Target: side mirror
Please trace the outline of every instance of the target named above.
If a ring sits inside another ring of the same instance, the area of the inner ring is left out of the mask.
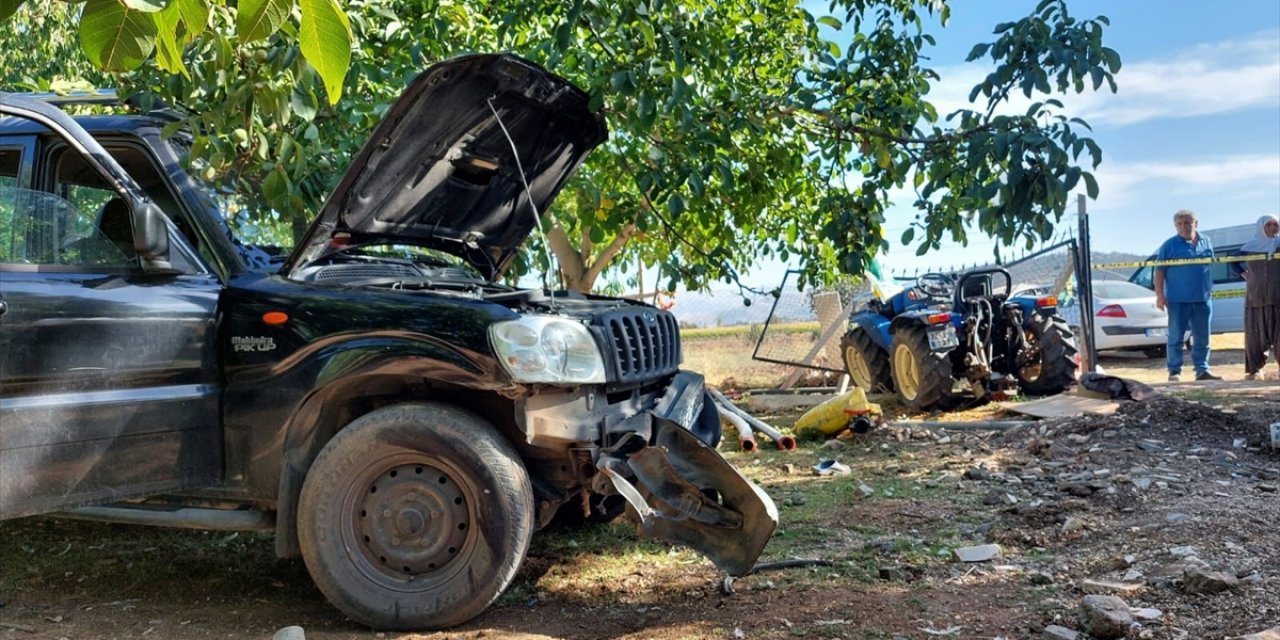
[[[170,262],[169,222],[167,216],[153,203],[147,201],[134,210],[134,248],[141,261],[144,271],[151,273],[177,273]]]

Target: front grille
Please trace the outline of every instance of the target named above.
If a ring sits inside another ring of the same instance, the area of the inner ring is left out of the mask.
[[[598,317],[597,321],[603,329],[611,348],[615,382],[628,383],[646,381],[675,372],[681,362],[681,353],[677,321],[671,313],[651,308],[629,308],[613,311]]]

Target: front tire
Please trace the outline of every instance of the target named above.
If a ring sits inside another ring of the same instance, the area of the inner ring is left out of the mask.
[[[372,627],[398,630],[443,628],[463,623],[484,611],[510,583],[527,553],[534,526],[533,496],[529,476],[515,449],[481,418],[447,404],[423,403],[388,406],[355,420],[326,444],[308,471],[299,500],[298,529],[303,558],[315,583],[334,606],[355,620]]]
[[[1014,373],[1020,384],[1029,394],[1041,396],[1061,393],[1075,383],[1078,366],[1075,357],[1078,351],[1070,329],[1062,319],[1056,317],[1038,318],[1033,316],[1024,324],[1023,329],[1028,345],[1027,351],[1014,356],[1016,364]]]
[[[893,382],[901,401],[911,410],[923,410],[944,404],[951,399],[952,380],[950,363],[946,354],[932,352],[929,347],[926,328],[922,326],[904,326],[898,330],[894,337],[890,363]]]
[[[855,328],[844,335],[841,341],[841,349],[846,371],[855,385],[870,393],[881,391],[892,392],[894,386],[890,370],[888,354],[874,343],[869,334],[863,329]]]

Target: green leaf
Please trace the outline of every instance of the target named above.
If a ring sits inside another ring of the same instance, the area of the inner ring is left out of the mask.
[[[335,0],[299,0],[302,12],[299,34],[300,47],[305,58],[320,75],[324,83],[330,104],[336,104],[341,97],[344,79],[350,65],[352,36],[350,24],[346,15],[337,5]]]
[[[182,17],[182,21],[185,28],[185,36],[184,41],[188,43],[203,32],[207,27],[209,16],[209,8],[204,0],[173,0],[179,7]]]
[[[678,195],[672,195],[667,202],[667,208],[671,215],[678,217],[686,210],[685,202],[682,196]]]
[[[93,64],[106,71],[129,71],[141,65],[151,53],[155,45],[157,26],[152,14],[129,10],[114,0],[87,0],[80,20],[79,33],[82,50]]]
[[[628,71],[622,70],[613,73],[610,79],[610,84],[614,91],[621,94],[629,94],[633,88]]]
[[[157,48],[156,64],[170,73],[183,75],[189,79],[190,75],[182,61],[182,47],[178,41],[178,28],[182,17],[179,2],[173,1],[163,10],[154,14],[157,30],[156,44]]]
[[[967,56],[966,61],[971,62],[985,55],[990,46],[990,43],[979,43],[973,47]]]
[[[1088,197],[1095,200],[1098,198],[1099,190],[1095,177],[1090,172],[1082,172],[1081,174],[1086,184],[1086,189]]]
[[[304,121],[309,122],[315,118],[318,110],[318,102],[310,87],[302,85],[295,85],[292,90],[290,95],[289,106],[294,115]]]
[[[1117,73],[1121,68],[1122,64],[1120,56],[1115,50],[1105,47],[1102,50],[1102,55],[1105,63],[1112,74]]]
[[[242,45],[266,38],[273,34],[287,18],[293,6],[293,0],[240,0],[236,16],[236,32]]]
[[[12,16],[25,1],[26,0],[0,0],[0,23]]]
[[[1069,191],[1074,189],[1082,175],[1082,170],[1078,167],[1073,166],[1068,168],[1063,183],[1064,188]]]
[[[836,30],[840,30],[844,27],[841,21],[833,16],[827,15],[817,19],[817,22]]]
[[[146,13],[155,13],[163,10],[168,5],[172,3],[168,0],[119,0],[120,4],[130,10]]]
[[[901,244],[905,246],[909,245],[914,240],[915,232],[914,227],[909,227],[902,232],[901,240]]]
[[[691,194],[697,198],[703,197],[705,193],[705,185],[701,177],[698,173],[695,172],[688,175]]]
[[[280,166],[276,169],[269,172],[264,181],[262,186],[263,194],[269,203],[276,207],[288,198],[291,188],[290,181]]]

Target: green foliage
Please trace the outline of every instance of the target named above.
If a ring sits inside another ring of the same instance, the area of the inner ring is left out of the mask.
[[[921,252],[975,232],[1026,245],[1050,236],[1074,189],[1098,196],[1092,171],[1103,157],[1085,122],[1069,116],[1051,94],[1114,89],[1121,58],[1101,43],[1106,17],[1082,20],[1069,15],[1064,0],[1043,0],[1027,17],[995,26],[992,41],[975,45],[969,58],[991,60],[994,70],[971,93],[974,107],[943,115],[926,98],[938,75],[926,66],[931,24],[945,23],[951,7],[931,0],[834,0],[827,15],[814,16],[798,0],[624,0],[346,0],[143,0],[86,0],[80,22],[53,29],[53,40],[78,27],[90,59],[113,74],[125,91],[157,96],[190,112],[195,169],[224,193],[239,192],[254,224],[277,220],[298,235],[387,107],[411,78],[435,61],[469,51],[515,51],[582,85],[610,121],[611,139],[590,158],[546,217],[546,235],[568,286],[590,290],[609,265],[658,267],[665,276],[661,288],[701,288],[771,259],[799,259],[804,286],[833,283],[839,274],[858,274],[888,242],[882,232],[891,189],[913,188],[919,216],[901,240],[922,242]],[[4,85],[32,86],[51,76],[102,79],[62,46],[35,45],[38,51],[3,73]],[[122,20],[112,47],[106,34],[82,35],[103,2]],[[1000,109],[1016,91],[1037,101],[1023,114],[1008,115]],[[42,10],[16,0],[0,0],[0,15],[17,8],[17,24]],[[540,249],[517,261],[515,272],[548,267]],[[123,17],[132,25],[151,21],[155,36],[125,35]],[[0,36],[5,51],[31,38],[20,30]],[[154,63],[135,66],[153,41]]]
[[[235,23],[238,42],[245,45],[270,37],[282,27],[295,7],[299,9],[301,26],[291,34],[301,42],[303,54],[320,75],[329,91],[330,104],[340,99],[343,80],[349,68],[352,34],[346,16],[335,0],[249,0],[231,4],[224,0],[83,0],[78,22],[78,35],[84,55],[99,69],[110,72],[123,72],[137,69],[156,51],[155,65],[171,73],[187,75],[182,60],[183,47],[204,31],[210,12],[219,9],[234,11],[237,16]],[[0,0],[0,20],[7,20],[26,4],[32,5],[31,12],[42,12],[41,3],[24,0]]]

